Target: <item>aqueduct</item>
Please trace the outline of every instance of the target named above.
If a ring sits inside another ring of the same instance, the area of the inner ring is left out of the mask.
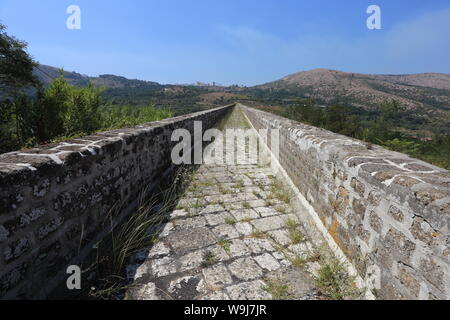
[[[181,128],[194,132],[194,121],[201,121],[204,131],[228,118],[228,127],[246,127],[253,129],[277,129],[279,133],[279,149],[275,158],[270,151],[274,143],[269,138],[264,146],[273,166],[250,165],[202,165],[195,172],[190,186],[159,231],[158,240],[129,266],[130,277],[137,285],[126,294],[131,299],[270,299],[275,295],[267,288],[274,278],[290,285],[290,297],[301,299],[317,299],[314,280],[320,267],[320,262],[308,258],[314,249],[325,244],[336,258],[344,263],[360,289],[365,289],[362,298],[395,299],[450,299],[449,231],[450,209],[450,172],[404,155],[242,105],[236,104],[125,129],[104,132],[55,144],[0,155],[0,298],[46,298],[66,277],[67,266],[82,264],[97,241],[107,234],[104,218],[118,200],[123,205],[119,216],[125,219],[136,210],[137,196],[142,189],[158,187],[172,167],[171,151],[176,143],[171,140],[172,131]],[[303,269],[293,268],[301,260]],[[290,193],[289,200],[282,193]]]

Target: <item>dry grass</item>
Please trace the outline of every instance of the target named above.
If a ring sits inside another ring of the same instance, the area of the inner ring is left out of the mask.
[[[263,290],[264,290],[270,294],[271,294],[273,300],[286,300],[290,298],[289,290],[289,286],[279,279],[265,279],[265,286],[263,286]]]
[[[135,213],[127,217],[125,221],[116,221],[121,210],[121,206],[115,206],[108,215],[107,219],[109,226],[109,235],[96,245],[96,258],[92,265],[82,272],[95,273],[95,280],[93,281],[95,290],[89,290],[88,297],[95,299],[121,299],[125,290],[131,288],[124,276],[124,269],[134,255],[144,249],[151,247],[156,242],[159,227],[164,225],[168,220],[168,215],[175,207],[181,191],[185,189],[186,185],[189,181],[190,173],[186,170],[180,170],[175,176],[168,188],[147,198],[148,190],[144,190],[140,193],[138,201],[138,207]]]

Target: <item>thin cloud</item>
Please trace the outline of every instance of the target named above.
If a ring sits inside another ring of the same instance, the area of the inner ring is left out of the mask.
[[[450,49],[450,9],[427,13],[414,19],[397,23],[392,28],[381,31],[368,31],[364,37],[342,38],[326,35],[313,34],[305,35],[300,35],[299,39],[294,41],[286,41],[272,34],[268,34],[248,26],[220,26],[218,29],[226,39],[232,43],[239,52],[240,57],[248,64],[252,64],[255,69],[262,68],[266,71],[262,78],[268,81],[282,76],[288,73],[316,68],[326,68],[365,73],[405,73],[438,72],[450,73],[450,60],[446,57]]]

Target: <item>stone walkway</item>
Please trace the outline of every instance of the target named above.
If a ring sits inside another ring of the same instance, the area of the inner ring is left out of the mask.
[[[171,213],[169,221],[158,235],[158,240],[149,251],[137,258],[139,264],[131,268],[131,276],[134,280],[133,288],[127,292],[127,299],[221,299],[314,299],[318,298],[309,269],[313,272],[318,268],[318,262],[306,262],[305,258],[311,251],[312,245],[305,237],[296,215],[289,203],[290,199],[289,192],[284,190],[270,168],[254,164],[244,165],[203,165],[194,174],[187,191],[180,200],[176,209]],[[248,127],[239,110],[235,110],[226,122],[225,128]]]

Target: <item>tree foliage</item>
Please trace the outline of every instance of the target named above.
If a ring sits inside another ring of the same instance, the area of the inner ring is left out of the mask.
[[[91,85],[81,88],[70,85],[61,75],[52,82],[48,88],[39,90],[35,98],[22,94],[16,95],[14,99],[9,99],[0,103],[1,112],[0,119],[0,153],[6,152],[25,147],[30,147],[40,143],[49,142],[53,140],[76,135],[90,134],[96,131],[112,129],[135,125],[147,122],[159,120],[173,116],[169,110],[156,109],[151,106],[141,107],[117,106],[105,106],[102,100],[102,90]]]
[[[372,143],[379,144],[389,149],[407,154],[450,170],[450,134],[446,128],[450,122],[450,114],[448,119],[442,119],[434,123],[433,128],[433,140],[424,142],[407,136],[398,131],[398,125],[408,112],[397,101],[393,100],[383,102],[380,106],[379,110],[374,114],[361,114],[361,111],[344,105],[333,105],[326,107],[318,107],[313,100],[309,99],[300,100],[296,103],[285,108],[281,113],[281,115],[291,119],[305,123],[358,139]]]
[[[14,37],[7,34],[5,25],[0,24],[0,89],[5,92],[15,91],[24,87],[36,86],[39,83],[33,74],[33,68],[37,65],[27,52],[27,43],[19,40]]]

